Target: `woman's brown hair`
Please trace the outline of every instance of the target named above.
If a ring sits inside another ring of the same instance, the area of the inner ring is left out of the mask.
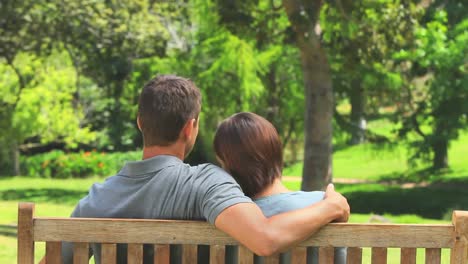
[[[273,125],[264,118],[253,113],[246,112],[242,112],[229,117],[220,124],[217,129],[214,140],[214,150],[219,160],[223,163],[223,167],[233,176],[240,185],[247,196],[252,197],[259,193],[272,184],[275,179],[281,177],[282,165],[283,165],[282,154],[282,144],[277,132]]]

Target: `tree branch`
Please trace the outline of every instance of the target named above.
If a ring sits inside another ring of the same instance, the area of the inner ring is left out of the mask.
[[[13,70],[17,76],[19,81],[19,88],[17,93],[16,98],[12,106],[12,108],[13,112],[16,108],[19,102],[22,90],[26,87],[26,81],[18,68],[15,66],[11,57],[7,58],[6,59],[7,63]]]
[[[333,114],[334,118],[339,126],[348,133],[352,135],[352,131],[359,130],[364,133],[366,138],[370,141],[377,142],[390,142],[390,141],[387,137],[377,134],[373,132],[368,129],[363,129],[349,121],[337,111],[336,106],[335,107],[334,112]]]

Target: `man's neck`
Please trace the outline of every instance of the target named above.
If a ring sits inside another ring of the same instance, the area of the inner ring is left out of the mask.
[[[181,160],[184,160],[185,154],[185,150],[184,146],[177,143],[167,146],[145,146],[143,149],[143,160],[151,158],[156,156],[163,155],[175,156]]]
[[[258,198],[269,196],[277,194],[291,192],[290,190],[285,187],[281,181],[281,178],[276,178],[272,184],[266,188],[261,192],[254,196],[253,198],[257,199]]]

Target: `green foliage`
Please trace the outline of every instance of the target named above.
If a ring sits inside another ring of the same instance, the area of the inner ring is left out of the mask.
[[[27,150],[30,145],[43,145],[52,142],[59,142],[70,148],[76,148],[78,143],[88,143],[95,139],[95,133],[87,126],[82,124],[84,117],[82,110],[79,105],[75,104],[74,95],[76,91],[75,80],[75,70],[66,54],[62,52],[54,52],[47,57],[40,57],[27,53],[19,53],[12,62],[17,72],[10,65],[0,62],[0,92],[2,96],[0,100],[0,127],[3,131],[0,135],[0,142],[5,147],[0,154],[0,158],[3,160],[2,173],[12,164],[8,159],[10,147]],[[25,81],[23,85],[20,84],[19,75]]]
[[[22,165],[26,176],[52,178],[80,178],[96,176],[108,176],[115,175],[123,165],[125,161],[130,161],[139,160],[141,157],[141,153],[137,151],[131,152],[120,152],[110,153],[91,151],[75,153],[65,153],[62,151],[52,151],[50,152],[22,158]]]
[[[63,141],[67,146],[72,148],[77,146],[77,142],[88,142],[94,139],[94,135],[90,131],[89,127],[81,127],[80,123],[83,118],[80,108],[73,108],[73,100],[75,71],[66,58],[66,54],[53,54],[48,58],[44,60],[27,54],[20,54],[15,61],[20,68],[30,72],[23,73],[29,75],[33,78],[27,88],[23,90],[15,112],[13,117],[12,130],[16,139],[21,142],[28,138],[40,136],[40,142],[45,143],[55,141]]]
[[[133,148],[134,125],[135,114],[134,107],[135,93],[125,93],[127,83],[133,70],[134,61],[141,58],[164,55],[165,53],[168,34],[160,19],[164,14],[164,6],[146,0],[134,1],[108,1],[98,0],[78,1],[70,0],[68,1],[52,1],[47,7],[47,11],[55,18],[52,22],[53,33],[59,43],[63,44],[70,56],[77,71],[92,80],[99,87],[101,91],[99,96],[94,95],[94,99],[99,101],[101,105],[91,110],[95,116],[101,116],[100,120],[93,120],[94,129],[104,131],[107,149],[114,150]],[[78,80],[77,86],[81,86]],[[113,125],[109,126],[112,121]]]
[[[457,138],[460,130],[468,128],[468,106],[466,102],[468,98],[468,68],[467,64],[468,44],[468,19],[464,19],[454,26],[447,25],[447,14],[443,9],[434,14],[434,18],[423,27],[417,29],[415,33],[416,39],[413,46],[406,50],[396,53],[395,57],[403,62],[401,67],[414,74],[426,76],[426,83],[421,87],[412,86],[414,95],[410,97],[412,105],[408,110],[410,118],[402,121],[403,125],[400,134],[408,138],[410,132],[415,131],[419,135],[418,139],[409,138],[415,149],[414,159],[433,159],[433,167],[437,169],[448,166],[445,153],[450,141]],[[426,91],[425,96],[416,96],[419,91]]]
[[[367,116],[378,113],[378,107],[385,105],[393,105],[400,92],[402,84],[402,79],[400,75],[395,73],[391,57],[393,53],[409,45],[413,41],[412,30],[417,24],[418,19],[421,15],[421,11],[413,3],[406,1],[349,1],[331,2],[325,5],[322,11],[320,23],[323,33],[323,40],[326,45],[331,67],[334,87],[338,99],[349,98],[360,91],[366,102],[364,111]]]
[[[191,16],[198,28],[193,35],[195,46],[178,60],[178,67],[173,68],[188,72],[187,75],[192,76],[203,92],[203,106],[201,120],[201,128],[202,142],[205,151],[210,150],[212,136],[217,125],[221,120],[236,112],[243,111],[251,111],[256,112],[264,116],[274,124],[286,145],[290,142],[299,141],[303,134],[302,124],[303,120],[304,102],[302,75],[298,51],[293,47],[283,43],[288,36],[286,30],[289,24],[286,16],[282,10],[273,8],[271,1],[249,1],[241,3],[229,3],[222,1],[194,1]],[[240,21],[240,17],[249,17],[249,21]],[[233,4],[240,8],[231,8]]]
[[[165,1],[136,0],[115,1],[93,0],[16,1],[6,0],[0,4],[0,140],[0,144],[9,146],[0,150],[0,167],[3,171],[12,164],[11,155],[15,150],[27,151],[36,146],[59,143],[69,150],[84,145],[106,151],[134,149],[142,142],[135,123],[138,95],[142,86],[156,74],[170,73],[190,77],[201,89],[204,97],[199,144],[203,156],[210,156],[212,136],[219,121],[238,111],[254,111],[264,116],[274,124],[286,145],[287,159],[297,160],[304,137],[304,96],[302,71],[298,51],[293,42],[295,36],[280,1],[267,0],[234,2],[215,0]],[[320,18],[321,43],[327,50],[338,104],[349,99],[356,90],[362,89],[366,117],[377,115],[383,105],[397,110],[389,117],[417,150],[415,157],[433,157],[433,143],[441,138],[454,139],[467,126],[466,95],[466,18],[466,3],[434,0],[427,8],[413,1],[352,1],[324,2]],[[346,139],[340,126],[335,126],[335,143],[343,143]],[[384,135],[391,140],[395,139],[395,131],[384,130]],[[305,13],[310,16],[315,10],[311,0]],[[417,126],[424,136],[418,136]]]

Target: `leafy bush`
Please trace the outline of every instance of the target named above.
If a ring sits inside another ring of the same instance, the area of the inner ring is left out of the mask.
[[[21,163],[22,167],[22,172],[29,176],[35,177],[56,178],[82,178],[92,176],[107,176],[116,174],[126,161],[141,160],[141,151],[106,153],[93,151],[74,153],[66,153],[62,151],[52,151],[50,152],[22,158]]]

